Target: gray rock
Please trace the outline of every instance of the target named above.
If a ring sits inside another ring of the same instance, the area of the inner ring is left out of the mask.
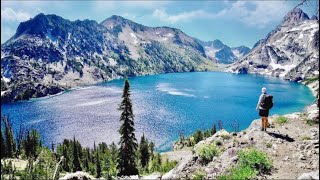
[[[305,155],[301,154],[299,157],[300,160],[306,160],[306,159]]]
[[[319,179],[319,170],[317,171],[315,171],[307,173],[303,173],[298,179]]]
[[[288,161],[290,158],[287,156],[285,156],[283,160],[286,161]]]
[[[314,153],[311,151],[307,151],[306,155],[309,157],[311,157]]]
[[[304,144],[300,144],[298,147],[299,150],[304,150],[306,146]]]
[[[231,158],[230,161],[234,163],[236,163],[238,160],[238,156],[235,156]]]
[[[275,144],[273,144],[272,147],[275,151],[276,150],[278,149],[278,146]]]
[[[319,144],[319,140],[310,140],[310,143],[313,144]]]
[[[284,142],[282,139],[278,138],[277,137],[276,143],[281,144]]]

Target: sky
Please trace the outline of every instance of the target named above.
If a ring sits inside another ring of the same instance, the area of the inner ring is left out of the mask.
[[[86,19],[95,20],[99,23],[105,19],[113,15],[118,15],[144,25],[154,27],[165,26],[177,28],[181,30],[186,34],[204,41],[219,39],[225,44],[234,47],[244,45],[251,48],[258,40],[263,38],[280,23],[285,14],[299,4],[301,0],[252,1],[254,0],[246,1],[242,0],[236,1],[219,0],[203,1],[179,1],[153,1],[149,0],[137,1],[77,1],[73,0],[65,1],[41,1],[37,0],[29,1],[17,1],[1,0],[1,43],[3,43],[13,36],[20,22],[26,21],[40,13],[49,14],[55,14],[69,20],[82,20]],[[310,0],[300,8],[310,16],[316,14],[317,0]]]

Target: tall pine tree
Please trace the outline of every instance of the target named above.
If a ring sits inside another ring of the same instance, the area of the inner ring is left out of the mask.
[[[140,160],[142,167],[146,167],[148,164],[150,155],[148,145],[148,140],[145,138],[144,133],[142,137],[141,137],[139,150],[140,152],[140,156],[141,156]]]
[[[137,141],[135,137],[134,130],[134,117],[132,109],[132,104],[130,98],[130,85],[128,79],[126,79],[125,82],[122,98],[123,99],[120,106],[119,110],[123,111],[121,112],[120,122],[122,122],[119,132],[121,136],[119,144],[120,144],[119,152],[118,167],[118,171],[119,169],[118,175],[121,176],[126,175],[126,176],[138,174],[138,170],[136,166],[135,157],[135,152],[137,149]]]
[[[14,137],[12,129],[12,125],[11,125],[8,117],[4,115],[3,120],[5,128],[5,133],[4,131],[5,138],[4,136],[5,142],[6,152],[6,156],[10,158],[13,158],[15,154],[16,148]]]
[[[79,154],[77,146],[77,143],[74,136],[73,147],[73,172],[80,171],[82,170],[79,159]]]
[[[216,129],[216,125],[214,124],[211,131],[211,135],[214,135],[215,134],[217,130]]]
[[[96,178],[100,178],[101,176],[101,164],[99,156],[99,150],[97,150],[96,153],[96,170],[97,174]]]
[[[3,136],[2,131],[2,126],[1,129],[1,149],[0,147],[1,151],[1,159],[5,157],[6,157],[6,148]]]

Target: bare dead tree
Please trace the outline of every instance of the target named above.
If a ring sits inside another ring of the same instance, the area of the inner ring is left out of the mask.
[[[223,124],[221,120],[218,120],[217,122],[219,130],[222,130],[223,128]]]

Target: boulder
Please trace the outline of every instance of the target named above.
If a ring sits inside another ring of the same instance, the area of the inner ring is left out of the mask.
[[[64,176],[58,179],[61,180],[71,180],[75,179],[80,180],[86,180],[95,179],[94,177],[89,174],[85,172],[79,171],[78,171],[74,173],[68,173]]]
[[[319,170],[318,170],[316,171],[315,171],[307,173],[303,173],[298,179],[319,179]]]

